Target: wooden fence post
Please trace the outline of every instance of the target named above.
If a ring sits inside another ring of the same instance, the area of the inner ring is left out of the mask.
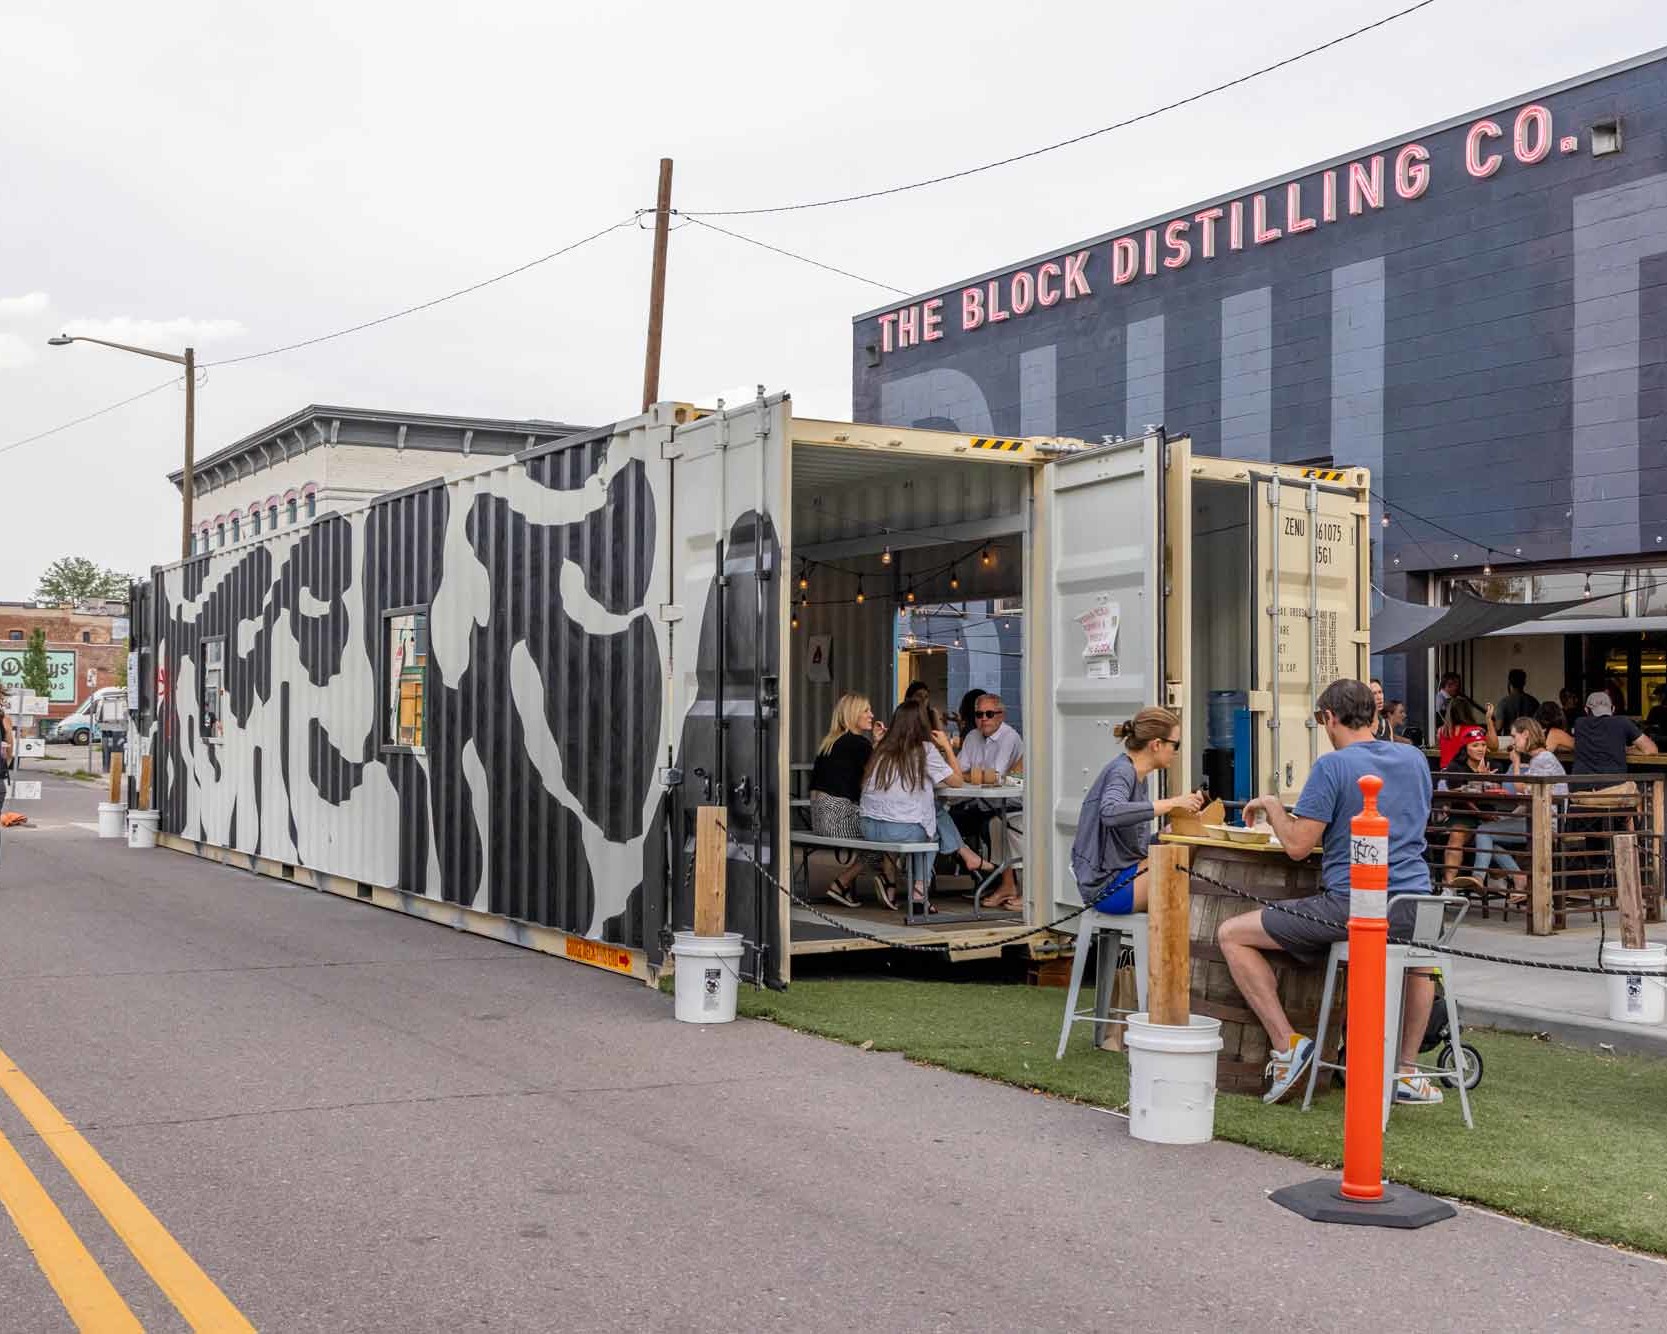
[[[701,806],[697,812],[695,877],[694,935],[704,937],[717,937],[725,934],[727,873],[727,832],[724,826],[725,808],[716,806]]]
[[[109,784],[109,803],[122,803],[123,799],[122,787],[123,765],[122,755],[121,751],[116,751],[112,757],[108,776]]]
[[[1552,829],[1553,825],[1552,784],[1543,781],[1533,784],[1530,821],[1531,835],[1530,896],[1529,933],[1536,935],[1552,935]]]
[[[1157,1025],[1188,1026],[1190,1019],[1190,848],[1169,844],[1153,844],[1149,858],[1148,928],[1149,932],[1148,971],[1148,1009],[1150,1022]]]
[[[1617,904],[1619,911],[1622,945],[1628,949],[1642,949],[1646,943],[1644,911],[1637,841],[1634,834],[1617,834],[1614,839],[1614,857],[1617,880]]]

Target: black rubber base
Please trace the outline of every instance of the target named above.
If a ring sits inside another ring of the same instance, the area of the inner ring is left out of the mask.
[[[1456,1210],[1446,1202],[1402,1186],[1385,1183],[1381,1201],[1365,1202],[1348,1199],[1340,1194],[1340,1179],[1327,1177],[1281,1188],[1269,1196],[1276,1203],[1312,1221],[1405,1229],[1420,1228],[1455,1216]]]

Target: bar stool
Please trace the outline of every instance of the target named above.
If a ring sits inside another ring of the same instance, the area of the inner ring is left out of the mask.
[[[1405,973],[1434,966],[1441,968],[1450,1042],[1456,1055],[1454,1072],[1416,1066],[1416,1071],[1440,1079],[1454,1073],[1466,1129],[1474,1129],[1466,1085],[1461,1031],[1452,982],[1454,960],[1432,947],[1450,944],[1471,903],[1461,895],[1404,893],[1391,896],[1388,905],[1391,914],[1397,902],[1408,901],[1415,905],[1410,944],[1387,945],[1385,992],[1383,1119],[1387,1128],[1400,1061]],[[1331,944],[1312,1061],[1302,1108],[1309,1111],[1321,1068],[1344,1070],[1344,1064],[1321,1060],[1331,1013],[1339,964],[1348,962],[1349,948],[1346,940]]]
[[[1125,940],[1131,943],[1134,954],[1137,996],[1140,1009],[1145,1010],[1148,993],[1148,916],[1144,913],[1120,915],[1099,913],[1091,909],[1080,914],[1070,981],[1056,1056],[1056,1061],[1064,1056],[1072,1022],[1095,1023],[1094,1040],[1097,1047],[1103,1039],[1103,1030],[1119,1020],[1111,1019],[1110,997],[1118,958]],[[1076,1010],[1089,946],[1097,941],[1096,998],[1092,1012]],[[1126,1016],[1131,1011],[1117,1010],[1117,1014]]]

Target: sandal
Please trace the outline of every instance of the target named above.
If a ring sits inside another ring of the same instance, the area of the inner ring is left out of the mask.
[[[896,886],[882,873],[875,873],[875,891],[878,902],[888,910],[896,911],[899,907],[896,895]]]
[[[844,907],[854,909],[860,906],[859,902],[853,894],[850,886],[841,884],[835,880],[826,891],[826,897],[832,901]]]
[[[911,905],[917,913],[923,908],[928,916],[938,914],[939,908],[930,902],[923,889],[919,894],[911,898]]]

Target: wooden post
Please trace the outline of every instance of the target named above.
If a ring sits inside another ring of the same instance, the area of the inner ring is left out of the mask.
[[[139,810],[151,810],[152,757],[146,753],[141,760],[141,766],[137,797]]]
[[[1667,849],[1662,841],[1667,837],[1667,782],[1658,776],[1649,783],[1651,798],[1651,815],[1648,863],[1651,868],[1650,918],[1658,921],[1662,919],[1667,891]]]
[[[1190,876],[1190,848],[1169,844],[1154,844],[1150,849],[1148,907],[1148,1009],[1152,1024],[1185,1027],[1190,1023]]]
[[[645,361],[642,411],[647,412],[658,398],[659,390],[665,288],[673,164],[671,159],[660,159],[652,259],[650,303]]]
[[[703,937],[719,937],[726,932],[727,837],[724,807],[702,806],[697,811],[695,879],[694,934]]]
[[[120,803],[122,799],[122,777],[123,769],[122,752],[116,751],[112,756],[109,774],[109,795],[108,800],[112,803]]]
[[[1628,949],[1642,949],[1646,943],[1644,909],[1636,835],[1625,833],[1615,835],[1613,848],[1617,880],[1617,905],[1619,910],[1622,945]]]
[[[1531,838],[1529,934],[1552,935],[1552,829],[1553,823],[1552,784],[1544,782],[1533,784],[1530,822]]]

